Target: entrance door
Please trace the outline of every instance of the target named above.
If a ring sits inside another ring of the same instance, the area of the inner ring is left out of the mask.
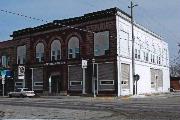
[[[163,90],[163,74],[162,70],[158,69],[155,69],[151,68],[151,85],[152,91],[159,92]]]
[[[122,63],[121,66],[121,95],[129,95],[130,89],[130,66],[131,65]]]
[[[55,94],[58,93],[60,93],[60,88],[61,90],[60,86],[61,84],[60,80],[60,76],[58,75],[54,76],[51,76],[51,92]]]

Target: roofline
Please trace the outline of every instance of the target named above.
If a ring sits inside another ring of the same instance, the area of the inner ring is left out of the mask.
[[[127,13],[120,9],[116,7],[112,8],[95,12],[85,14],[82,16],[76,17],[65,19],[59,20],[55,20],[46,24],[41,25],[36,27],[31,28],[27,28],[15,31],[14,31],[12,35],[9,36],[13,37],[17,37],[26,35],[31,34],[42,31],[46,30],[48,28],[58,28],[63,25],[65,26],[69,26],[74,25],[78,23],[81,23],[87,21],[94,20],[98,18],[103,18],[109,16],[114,16],[118,15],[126,20],[126,21],[131,22],[131,16]],[[135,23],[134,25],[140,29],[148,33],[157,38],[162,40],[164,38],[159,35],[146,28],[139,24]]]

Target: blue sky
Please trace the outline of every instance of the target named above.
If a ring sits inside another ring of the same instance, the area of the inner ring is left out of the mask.
[[[131,11],[128,9],[128,5],[130,5],[130,0],[0,0],[0,9],[6,10],[18,13],[21,13],[25,15],[34,17],[46,20],[50,22],[56,19],[61,19],[78,16],[82,15],[86,13],[92,12],[109,8],[114,7],[118,7],[128,13]],[[169,48],[170,52],[171,60],[177,56],[178,49],[177,44],[180,40],[180,0],[134,0],[139,6],[134,9],[135,21],[140,24],[159,34],[166,39],[163,40],[169,43]],[[44,22],[33,20],[26,18],[10,14],[5,13],[0,11],[0,41],[11,39],[9,36],[11,35],[13,31],[21,29],[28,27],[33,27],[39,25],[44,24]]]

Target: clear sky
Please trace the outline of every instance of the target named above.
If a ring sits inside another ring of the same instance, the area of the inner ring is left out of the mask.
[[[56,19],[61,19],[73,17],[80,16],[86,13],[92,12],[109,8],[114,7],[118,7],[124,11],[130,14],[130,10],[128,9],[128,5],[130,5],[130,0],[0,0],[0,9],[6,10],[18,13],[21,13],[25,15],[34,17],[46,20],[50,22]],[[136,22],[164,37],[164,41],[169,42],[169,48],[170,52],[171,60],[177,56],[178,49],[177,44],[180,43],[180,0],[134,0],[139,6],[134,9],[134,16]],[[5,13],[0,10],[0,41],[11,39],[10,36],[13,31],[29,27],[34,27],[38,25],[44,24],[44,22],[33,20],[15,15]]]

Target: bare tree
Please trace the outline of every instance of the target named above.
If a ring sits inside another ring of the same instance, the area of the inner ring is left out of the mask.
[[[179,51],[178,49],[178,54],[179,56],[173,60],[173,62],[170,67],[170,72],[171,76],[175,77],[179,77],[180,75],[180,43],[178,43]]]

